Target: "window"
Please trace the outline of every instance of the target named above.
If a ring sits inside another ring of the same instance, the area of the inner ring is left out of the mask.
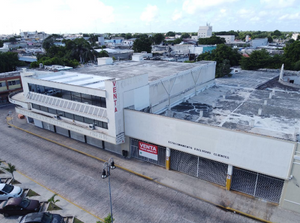
[[[50,108],[48,108],[48,112],[53,114],[57,114],[57,110]]]
[[[32,108],[39,110],[40,110],[40,106],[36,104],[32,104]]]
[[[29,88],[30,91],[49,95],[55,97],[63,98],[69,100],[85,103],[97,106],[106,108],[106,98],[102,97],[95,96],[82,93],[74,92],[55,88],[32,84],[28,84]]]
[[[6,86],[6,82],[0,82],[0,87],[5,87]]]
[[[48,112],[48,108],[44,106],[40,106],[40,110],[46,112]]]
[[[14,85],[19,85],[20,84],[20,80],[15,80],[11,81],[8,81],[8,84],[9,86]]]
[[[75,119],[73,118],[73,114],[65,112],[64,118],[65,117],[71,119]]]
[[[74,115],[74,119],[77,121],[84,122],[84,118],[82,116]]]

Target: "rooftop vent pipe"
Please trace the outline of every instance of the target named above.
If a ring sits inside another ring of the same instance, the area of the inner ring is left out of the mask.
[[[262,114],[262,109],[260,107],[258,110],[258,115],[261,116]]]

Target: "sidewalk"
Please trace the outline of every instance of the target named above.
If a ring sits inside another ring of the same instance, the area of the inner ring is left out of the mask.
[[[61,210],[49,211],[52,213],[59,214],[65,217],[66,216],[73,216],[81,221],[85,223],[95,223],[102,219],[100,219],[88,212],[88,211],[84,210],[75,204],[59,195],[54,199],[58,199],[61,200],[55,204],[63,210]],[[42,202],[43,201],[48,201],[55,193],[55,192],[40,184],[22,173],[18,171],[14,173],[15,177],[21,184],[16,184],[16,186],[19,186],[23,188],[28,188],[40,195],[41,196],[35,196],[28,198],[31,199],[38,200]],[[17,216],[13,216],[6,218],[4,218],[1,214],[0,218],[0,222],[3,223],[9,223],[13,222],[12,219],[17,219],[18,217]],[[10,174],[5,173],[0,175],[2,178],[6,178],[11,177]]]
[[[22,120],[17,118],[14,112],[13,125],[36,135],[45,139],[48,139],[63,146],[102,161],[106,161],[111,157],[113,157],[117,167],[150,180],[167,187],[187,194],[189,195],[226,209],[240,213],[246,216],[249,215],[254,217],[258,220],[263,220],[266,222],[277,222],[292,223],[299,222],[300,214],[286,210],[267,202],[232,191],[227,191],[221,187],[205,181],[177,172],[170,170],[169,171],[161,167],[150,164],[133,158],[129,159],[125,159],[121,156],[74,140],[46,130],[38,128],[31,124],[27,124],[25,119]],[[72,215],[72,213],[77,213],[78,218],[86,223],[87,222],[96,222],[98,219],[88,219],[94,217],[81,210],[74,211],[77,207],[69,203],[64,209],[64,214]],[[48,192],[47,199],[51,197],[53,193]],[[60,202],[58,206],[62,206]]]

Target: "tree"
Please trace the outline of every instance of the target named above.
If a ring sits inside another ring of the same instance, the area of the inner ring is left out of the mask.
[[[279,30],[275,30],[272,34],[274,35],[272,36],[280,37],[282,34]]]
[[[158,33],[154,35],[153,38],[155,44],[160,44],[164,39],[165,38],[163,34],[159,33]]]
[[[217,78],[222,77],[228,75],[230,75],[231,70],[230,67],[230,61],[228,59],[224,59],[222,62],[222,63],[217,64],[216,70],[216,74],[215,77]]]
[[[229,60],[230,66],[234,66],[239,65],[239,63],[241,56],[236,49],[232,49],[231,47],[227,46],[224,44],[219,44],[215,49],[210,52],[206,52],[202,54],[199,55],[197,59],[198,61],[205,60],[210,60],[215,61],[218,63],[216,64],[221,64],[225,59]]]
[[[133,44],[133,48],[132,49],[136,52],[140,52],[145,51],[149,53],[151,52],[152,46],[151,48],[152,43],[151,39],[143,37],[142,38],[136,39]]]
[[[132,34],[131,33],[127,33],[125,36],[125,39],[131,39],[132,38]]]
[[[268,52],[264,49],[260,50],[256,50],[252,52],[248,58],[247,57],[243,57],[241,61],[241,68],[247,70],[256,70],[260,68],[264,68],[267,67],[269,60],[270,56]]]
[[[13,52],[8,52],[4,53],[0,52],[0,73],[2,72],[6,72],[15,71],[17,66],[20,65],[22,65],[18,58],[18,54]]]
[[[166,33],[166,37],[167,36],[175,37],[175,32],[170,31]]]
[[[11,183],[12,185],[15,179],[14,178],[14,173],[16,170],[15,166],[9,163],[7,163],[8,167],[2,167],[2,169],[8,172],[12,175],[12,179]]]
[[[16,43],[17,41],[15,37],[10,37],[8,40],[9,42]]]
[[[182,40],[184,38],[190,38],[191,36],[187,33],[183,33],[181,36]]]
[[[273,38],[270,36],[266,37],[268,38],[268,42],[271,43],[273,42]]]
[[[0,40],[0,48],[3,47],[3,42],[4,41]]]
[[[97,55],[97,57],[109,57],[109,55],[107,51],[102,49]]]
[[[210,45],[221,44],[226,42],[224,38],[222,38],[215,36],[213,36],[209,38],[199,38],[198,42],[199,44],[203,44],[207,45],[206,44]]]

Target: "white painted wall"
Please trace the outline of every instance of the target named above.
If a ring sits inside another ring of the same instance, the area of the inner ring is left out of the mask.
[[[189,97],[193,95],[198,91],[200,91],[209,86],[214,85],[215,71],[215,62],[212,63],[201,65],[190,70],[184,71],[150,83],[150,104],[152,107],[152,113],[158,113],[165,109],[165,108],[169,106],[169,93],[170,95],[170,106],[180,103],[184,98]]]
[[[182,120],[151,114],[128,110],[125,110],[124,114],[125,126],[125,132],[127,136],[147,141],[156,144],[199,156],[225,163],[238,167],[265,174],[283,179],[287,179],[289,175],[291,163],[295,147],[295,143],[262,136],[219,128]]]

